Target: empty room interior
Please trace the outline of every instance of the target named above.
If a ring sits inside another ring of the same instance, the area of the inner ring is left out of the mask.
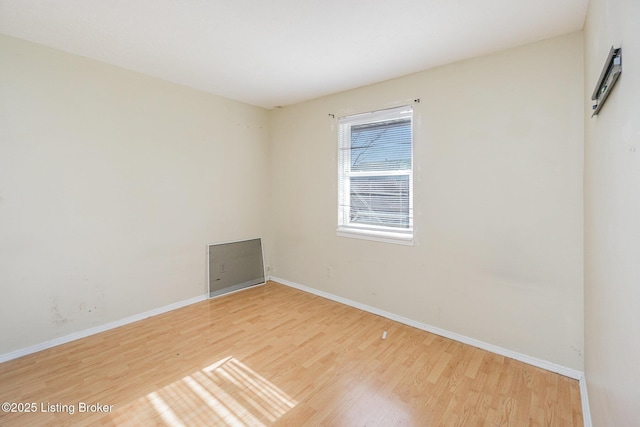
[[[636,0],[525,0],[275,1],[240,0],[232,2],[0,0],[0,426],[69,425],[584,426],[640,426],[640,2]],[[255,245],[238,251],[260,258],[250,267],[217,261],[240,242]],[[214,292],[232,268],[260,277]]]

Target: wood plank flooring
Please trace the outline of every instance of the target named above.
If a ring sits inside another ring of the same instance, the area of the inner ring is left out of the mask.
[[[274,426],[583,426],[578,382],[577,381],[272,282],[266,285],[199,303],[24,357],[0,365],[0,402],[35,403],[34,413],[0,413],[0,426],[116,425],[131,426]]]

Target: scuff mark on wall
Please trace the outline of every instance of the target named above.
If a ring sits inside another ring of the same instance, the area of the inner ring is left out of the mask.
[[[580,357],[582,358],[583,354],[582,355],[582,350],[574,346],[570,346],[570,349],[574,352]]]
[[[98,324],[102,322],[106,309],[104,285],[98,283],[92,286],[88,285],[89,279],[86,277],[82,277],[82,281],[87,283],[83,285],[81,289],[69,295],[64,295],[56,294],[50,296],[50,322],[60,327],[71,322],[91,320],[91,324]]]
[[[51,299],[50,314],[51,312],[51,322],[58,326],[62,326],[70,321],[70,319],[66,318],[61,312],[59,307],[58,298],[54,295]]]

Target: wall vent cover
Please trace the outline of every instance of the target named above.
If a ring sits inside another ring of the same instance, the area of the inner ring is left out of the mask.
[[[209,297],[213,297],[260,284],[264,284],[266,280],[263,257],[261,238],[215,244],[209,244],[208,254]]]

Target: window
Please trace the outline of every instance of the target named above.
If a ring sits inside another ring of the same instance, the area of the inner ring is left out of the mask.
[[[413,164],[412,107],[407,106],[339,118],[339,145],[338,168],[339,172],[338,235],[365,238],[399,243],[412,244],[413,234]]]

